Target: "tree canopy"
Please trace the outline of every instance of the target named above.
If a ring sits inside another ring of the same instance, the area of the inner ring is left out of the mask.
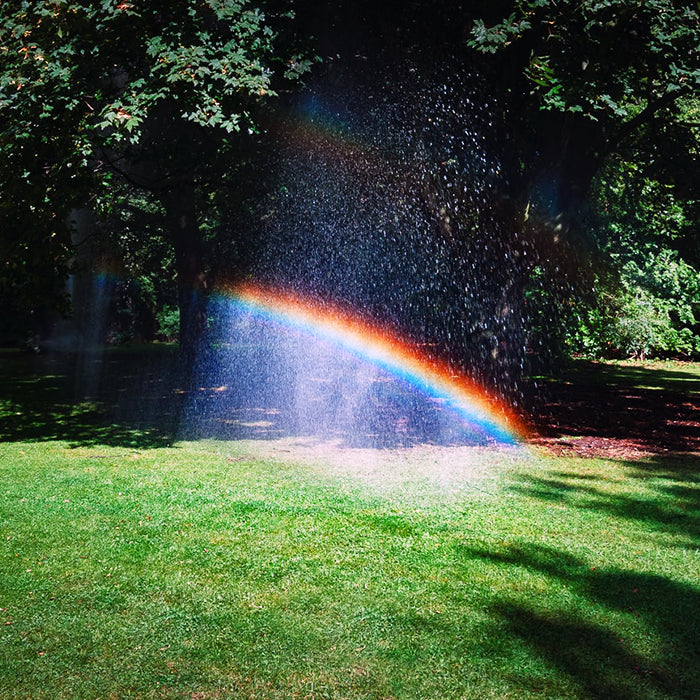
[[[206,284],[197,214],[196,190],[203,182],[217,179],[240,132],[255,131],[254,109],[264,100],[276,95],[277,79],[294,79],[309,69],[309,61],[296,52],[290,25],[294,16],[285,3],[280,7],[247,0],[181,0],[166,7],[155,1],[83,3],[65,0],[39,0],[5,7],[0,18],[0,51],[4,57],[0,77],[0,154],[4,167],[0,179],[6,215],[13,219],[18,198],[31,212],[39,208],[57,222],[54,230],[48,230],[41,220],[28,215],[20,226],[35,232],[35,242],[49,243],[56,261],[60,261],[66,244],[65,223],[67,208],[95,205],[110,197],[110,186],[116,176],[135,189],[154,193],[162,202],[165,228],[175,248],[180,291],[181,338],[195,343],[202,310],[198,293]]]
[[[561,291],[558,315],[546,311],[556,295],[531,292],[543,305],[534,326],[551,325],[547,343],[552,344],[551,334],[567,336],[568,349],[596,353],[698,353],[699,341],[698,269],[700,265],[697,192],[694,184],[700,163],[700,14],[697,3],[654,0],[645,3],[617,0],[550,3],[543,0],[519,0],[497,4],[471,23],[468,45],[488,58],[495,90],[508,108],[506,131],[512,132],[511,195],[532,226],[551,231],[544,239],[545,251],[532,283]],[[555,282],[562,257],[575,260],[574,281],[562,287]],[[565,246],[564,255],[554,255],[554,270],[546,271],[552,241]],[[587,287],[572,292],[571,284]]]
[[[0,223],[3,247],[0,296],[7,310],[4,334],[45,325],[49,310],[68,308],[63,283],[70,268],[79,264],[86,231],[75,230],[76,210],[89,211],[101,236],[101,256],[120,258],[126,278],[124,301],[144,337],[152,337],[157,318],[172,338],[177,316],[182,353],[191,361],[206,320],[205,302],[212,272],[219,265],[243,268],[246,239],[255,237],[293,191],[305,196],[322,183],[282,188],[267,181],[280,142],[259,133],[276,99],[312,68],[311,36],[326,62],[305,98],[307,106],[325,92],[340,119],[342,99],[352,101],[356,114],[373,112],[364,124],[377,124],[382,108],[392,120],[404,109],[403,146],[388,139],[381,147],[406,170],[402,183],[381,182],[382,191],[395,186],[415,198],[416,219],[434,228],[454,255],[482,255],[482,269],[494,269],[490,288],[510,291],[495,307],[512,310],[515,295],[523,299],[522,338],[542,353],[700,354],[699,207],[695,183],[700,157],[700,14],[696,2],[599,0],[554,3],[543,0],[504,0],[463,5],[430,1],[321,3],[278,0],[175,0],[166,7],[156,1],[23,0],[0,9]],[[449,305],[459,305],[460,282],[453,283]],[[420,301],[432,315],[445,314],[430,300]],[[502,221],[494,230],[475,232],[498,216]],[[470,104],[483,99],[478,125]],[[475,196],[474,179],[491,178]],[[356,190],[369,186],[371,167]],[[498,164],[480,169],[476,157]]]
[[[688,102],[696,103],[700,81],[700,14],[696,3],[659,0],[636,2],[617,0],[550,3],[545,0],[518,0],[505,4],[503,15],[489,23],[481,17],[473,21],[468,45],[482,53],[502,56],[495,66],[512,103],[517,104],[522,115],[512,115],[511,124],[524,130],[517,140],[521,149],[531,143],[529,151],[521,155],[526,187],[554,172],[561,201],[552,205],[563,210],[578,203],[574,197],[584,197],[593,177],[610,154],[644,150],[644,159],[651,163],[668,159],[670,150],[674,156],[690,155],[692,163],[685,159],[684,170],[697,166],[697,127],[690,115]]]

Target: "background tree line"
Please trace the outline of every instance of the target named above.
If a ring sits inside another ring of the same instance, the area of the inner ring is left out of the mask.
[[[445,182],[468,182],[468,161],[430,152],[432,170],[424,176],[411,175],[437,232],[460,254],[469,255],[474,237],[500,239],[489,261],[497,287],[505,277],[512,280],[507,305],[518,304],[523,346],[546,363],[575,352],[596,356],[700,356],[700,246],[697,187],[700,123],[700,22],[697,3],[667,0],[559,2],[527,0],[464,4],[420,0],[334,3],[239,0],[178,0],[165,7],[152,0],[96,3],[62,0],[6,3],[0,11],[0,190],[2,341],[18,343],[48,332],[56,313],[70,313],[66,276],[86,266],[116,273],[110,295],[111,340],[179,339],[185,360],[191,363],[206,322],[206,296],[214,283],[246,274],[263,230],[282,208],[286,193],[270,179],[270,169],[289,130],[288,107],[301,94],[337,90],[347,80],[357,80],[362,89],[400,93],[407,106],[418,98],[413,79],[445,102],[447,81],[468,69],[471,85],[452,79],[448,99],[489,103],[480,143],[500,164],[487,202],[479,204],[498,226],[484,227],[485,214],[475,214],[476,203],[455,195]],[[456,131],[464,127],[455,116],[443,124]],[[471,335],[460,344],[468,355]]]

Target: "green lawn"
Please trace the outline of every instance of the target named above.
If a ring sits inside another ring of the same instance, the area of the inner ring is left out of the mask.
[[[81,418],[66,440],[47,427],[60,411],[46,408],[39,421],[22,420],[17,402],[3,403],[4,442],[0,443],[0,698],[470,698],[603,698],[608,699],[695,698],[700,687],[700,477],[697,458],[668,456],[634,462],[552,457],[529,449],[439,448],[385,451],[300,449],[292,442],[189,442],[172,444],[112,427],[106,433]],[[29,433],[44,424],[49,440]],[[20,435],[12,439],[9,426],[17,424]]]

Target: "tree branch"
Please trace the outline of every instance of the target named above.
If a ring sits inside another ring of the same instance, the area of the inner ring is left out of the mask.
[[[607,152],[611,153],[619,147],[621,143],[635,131],[638,127],[651,120],[654,115],[663,108],[671,105],[671,104],[688,90],[682,88],[674,91],[668,91],[655,101],[650,103],[637,115],[622,125],[613,138],[607,140]]]
[[[149,182],[137,179],[123,168],[117,165],[116,161],[112,159],[107,151],[102,145],[98,145],[99,150],[108,167],[124,179],[130,184],[136,188],[146,190],[150,192],[161,194],[168,189],[172,179],[165,176],[159,180],[152,180]],[[162,184],[152,184],[158,182]]]

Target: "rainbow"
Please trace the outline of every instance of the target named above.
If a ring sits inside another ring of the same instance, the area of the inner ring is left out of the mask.
[[[234,287],[227,292],[242,309],[264,319],[293,328],[344,349],[386,371],[391,375],[406,382],[447,405],[466,423],[484,432],[490,439],[507,444],[516,444],[525,436],[525,429],[516,416],[502,403],[489,399],[483,389],[446,363],[429,356],[423,350],[375,324],[367,321],[357,315],[319,301],[305,299],[286,291],[257,284],[248,283]]]

